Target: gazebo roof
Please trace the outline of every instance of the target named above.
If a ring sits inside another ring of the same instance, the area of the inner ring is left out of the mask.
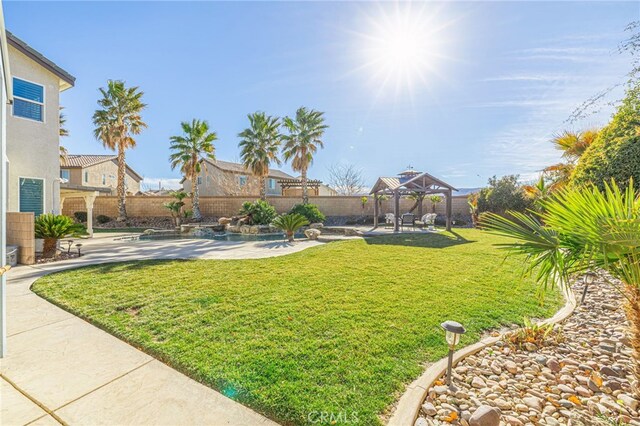
[[[426,194],[431,193],[438,193],[444,191],[458,191],[453,186],[425,172],[417,172],[415,176],[407,178],[405,173],[402,177],[380,177],[372,188],[370,194],[382,192],[391,193],[389,192],[411,193],[417,192]]]

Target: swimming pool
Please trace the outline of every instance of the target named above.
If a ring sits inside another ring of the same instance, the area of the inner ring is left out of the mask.
[[[284,241],[286,238],[283,233],[252,234],[230,233],[217,233],[206,236],[196,236],[185,234],[179,234],[159,234],[141,235],[138,240],[145,241],[170,240],[195,239],[213,240],[224,241]],[[307,238],[303,233],[298,233],[294,235],[296,239]]]

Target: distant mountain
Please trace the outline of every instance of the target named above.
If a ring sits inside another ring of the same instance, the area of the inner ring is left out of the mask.
[[[479,187],[476,187],[478,188],[458,188],[458,190],[457,192],[453,192],[453,195],[457,196],[464,195],[468,195],[473,193],[478,192],[483,188]]]

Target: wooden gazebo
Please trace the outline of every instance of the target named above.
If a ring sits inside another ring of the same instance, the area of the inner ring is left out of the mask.
[[[394,229],[395,232],[399,231],[401,218],[400,211],[400,197],[404,195],[417,195],[421,206],[425,196],[432,194],[443,194],[445,198],[446,218],[446,230],[451,231],[452,213],[452,191],[458,191],[454,187],[435,177],[425,172],[418,172],[412,169],[408,169],[400,173],[398,177],[379,177],[372,189],[370,194],[374,196],[374,227],[378,227],[379,209],[378,199],[382,195],[394,196],[394,214],[395,218]]]

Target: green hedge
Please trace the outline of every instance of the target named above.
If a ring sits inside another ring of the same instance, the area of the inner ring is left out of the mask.
[[[303,216],[311,223],[323,223],[326,219],[325,215],[320,211],[317,205],[311,204],[297,204],[288,212],[291,214],[299,214]]]

